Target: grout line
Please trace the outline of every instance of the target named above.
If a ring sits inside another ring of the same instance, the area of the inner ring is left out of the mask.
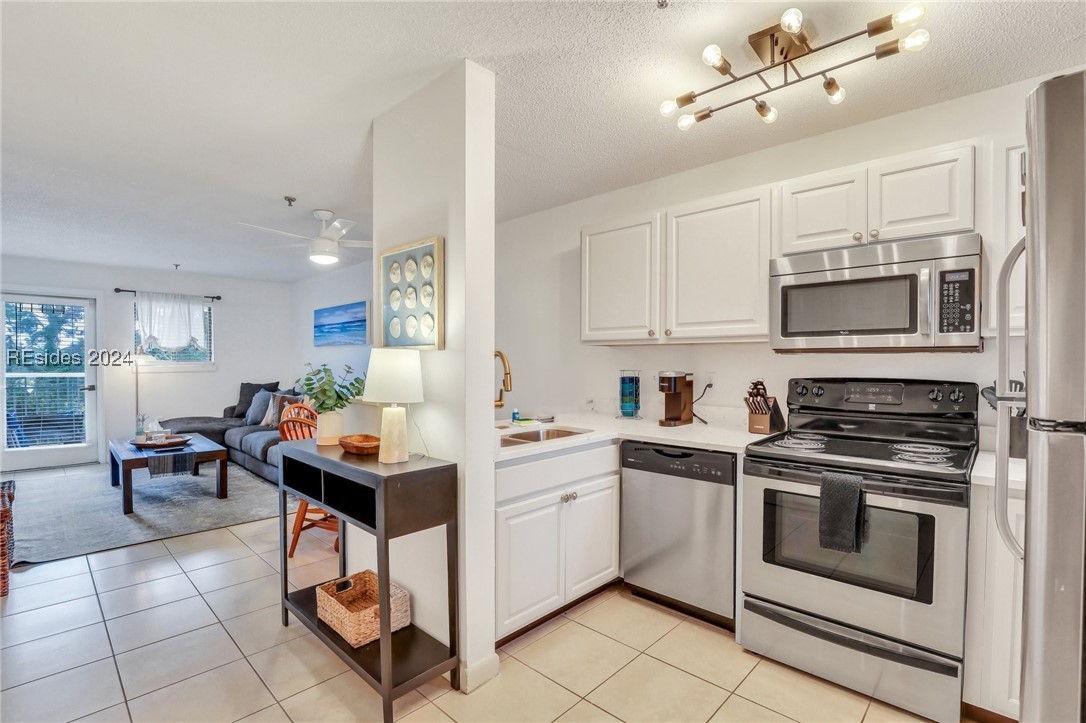
[[[102,623],[106,633],[110,649],[112,660],[125,707],[126,713],[130,722],[132,721],[132,717],[131,712],[128,706],[128,696],[125,691],[124,682],[120,672],[116,653],[112,639],[101,602],[96,581],[92,574],[91,578],[92,586],[95,591],[95,599],[98,604],[99,610],[102,617]]]
[[[0,696],[5,693],[27,684],[42,680],[49,677],[63,673],[114,657],[111,648],[110,653],[94,660],[87,661],[78,665],[38,676],[38,677],[26,680],[18,684],[0,690]],[[69,633],[99,624],[99,623],[81,627],[59,633],[57,635]],[[3,650],[11,650],[19,646],[39,641],[44,639],[38,639],[30,641],[6,648]],[[108,640],[108,630],[107,635]]]
[[[713,717],[715,717],[729,700],[736,695],[734,692],[729,692],[728,696],[724,700],[717,708],[709,717],[706,721],[711,721]]]

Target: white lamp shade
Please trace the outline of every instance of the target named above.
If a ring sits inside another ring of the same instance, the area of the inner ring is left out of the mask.
[[[421,359],[419,350],[382,348],[373,348],[370,355],[362,400],[366,402],[398,404],[420,403],[424,401],[421,368]]]

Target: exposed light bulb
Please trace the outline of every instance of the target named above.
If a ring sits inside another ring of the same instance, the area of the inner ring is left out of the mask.
[[[694,115],[687,114],[681,116],[678,120],[677,124],[679,129],[682,131],[687,131],[695,125],[696,121]]]
[[[672,117],[678,109],[678,105],[675,100],[669,99],[662,102],[659,108],[660,114],[665,117]]]
[[[930,43],[930,34],[925,29],[919,29],[914,31],[907,37],[899,41],[899,48],[902,50],[914,51],[914,52],[922,50]]]
[[[761,117],[762,122],[766,124],[771,124],[776,121],[778,117],[778,113],[777,109],[769,105],[764,101],[758,101],[756,104],[755,109]]]
[[[790,8],[783,13],[780,19],[780,26],[786,32],[793,35],[797,34],[802,30],[803,18],[802,12],[797,8]]]
[[[832,105],[840,104],[845,99],[846,95],[844,88],[839,85],[835,78],[830,77],[824,82],[823,87],[828,96],[828,100]]]
[[[892,20],[894,27],[904,27],[916,25],[925,15],[926,9],[920,2],[914,2],[892,15]]]
[[[714,44],[710,44],[703,49],[702,58],[703,63],[709,66],[714,67],[720,64],[723,58],[722,51],[718,45]]]

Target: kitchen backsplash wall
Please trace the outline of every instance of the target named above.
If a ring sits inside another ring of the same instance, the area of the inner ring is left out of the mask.
[[[697,395],[711,372],[716,383],[701,405],[723,407],[716,416],[734,418],[750,378],[763,377],[772,393],[783,394],[787,380],[794,376],[871,376],[950,379],[990,384],[996,373],[995,338],[987,339],[984,353],[842,354],[776,355],[766,343],[690,344],[608,347],[580,343],[580,231],[583,226],[608,221],[633,213],[943,144],[995,135],[1024,135],[1024,103],[1041,77],[708,165],[498,224],[497,231],[496,346],[508,354],[513,373],[513,392],[506,395],[507,406],[495,414],[506,418],[515,406],[525,415],[583,410],[591,406],[602,412],[617,413],[618,371],[631,368],[642,370],[642,397],[648,417],[662,401],[652,376],[659,370],[674,369],[694,372]],[[990,207],[985,148],[979,147],[977,182],[977,229],[983,236],[1006,209]],[[1025,342],[1012,339],[1013,369],[1021,370]],[[994,414],[986,408],[981,423],[994,425]],[[721,268],[720,283],[728,284],[728,269]],[[495,367],[495,391],[500,377]],[[662,125],[661,134],[674,130]],[[999,263],[985,257],[984,264]]]

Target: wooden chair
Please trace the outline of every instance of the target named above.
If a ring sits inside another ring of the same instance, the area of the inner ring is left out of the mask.
[[[279,427],[280,435],[283,440],[309,439],[315,436],[317,413],[311,408],[302,404],[292,404],[284,409]],[[299,500],[299,505],[296,513],[291,542],[288,552],[288,558],[293,557],[301,532],[314,527],[338,532],[338,519],[320,508],[312,507],[304,500]],[[339,540],[338,535],[333,546],[339,552]]]

